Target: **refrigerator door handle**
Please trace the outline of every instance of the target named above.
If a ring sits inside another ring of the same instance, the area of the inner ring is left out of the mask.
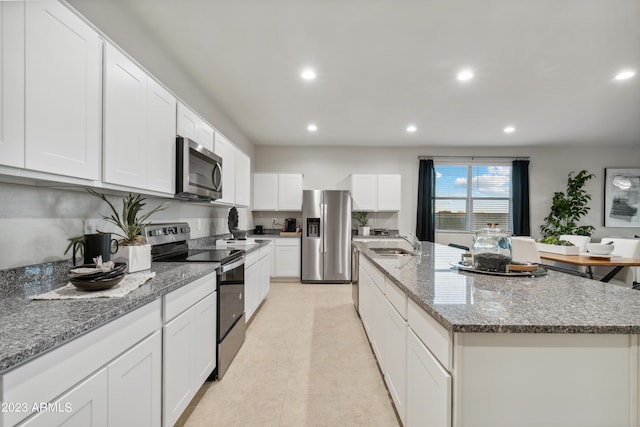
[[[327,204],[322,202],[321,207],[321,213],[320,226],[322,231],[321,252],[322,253],[326,253],[326,237],[327,239],[326,232],[327,228],[326,226],[326,222]]]

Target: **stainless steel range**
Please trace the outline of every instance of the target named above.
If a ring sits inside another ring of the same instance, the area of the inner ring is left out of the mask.
[[[190,238],[190,230],[187,223],[159,223],[147,226],[145,232],[147,240],[152,246],[152,261],[171,262],[217,262],[221,264],[217,271],[217,333],[215,338],[217,342],[217,366],[209,379],[221,379],[244,342],[246,329],[244,313],[244,251],[237,249],[203,248],[197,249],[189,249],[187,242]]]

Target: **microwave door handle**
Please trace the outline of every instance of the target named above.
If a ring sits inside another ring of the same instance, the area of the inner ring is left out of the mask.
[[[214,166],[212,172],[212,181],[215,191],[222,191],[222,172],[220,163],[216,162],[215,161]]]

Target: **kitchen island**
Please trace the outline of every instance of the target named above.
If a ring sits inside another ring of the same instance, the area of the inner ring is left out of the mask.
[[[424,242],[421,256],[378,255],[370,248],[403,246],[403,241],[354,243],[360,251],[359,313],[384,377],[401,419],[406,426],[634,426],[638,424],[638,335],[640,331],[640,292],[554,271],[540,277],[505,277],[458,271],[450,265],[460,260],[460,249]]]

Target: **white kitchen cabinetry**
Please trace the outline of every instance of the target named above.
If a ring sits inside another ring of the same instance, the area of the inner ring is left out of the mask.
[[[393,174],[382,175],[370,174],[351,174],[350,187],[353,199],[353,211],[388,211],[392,212],[401,210],[401,175]]]
[[[25,164],[24,153],[25,149],[24,130],[24,54],[25,50],[24,39],[24,2],[13,1],[15,2],[0,2],[0,88],[0,149],[0,164],[23,168]]]
[[[211,151],[214,151],[214,131],[211,126],[185,105],[179,102],[177,106],[177,135],[190,139],[196,142]]]
[[[446,427],[451,426],[451,376],[413,332],[409,329],[407,341],[407,391],[406,418],[405,425],[410,426],[439,427]]]
[[[176,99],[150,77],[128,57],[112,45],[107,45],[105,57],[105,119],[104,142],[104,182],[174,194],[175,148],[175,119]]]
[[[384,378],[401,420],[406,425],[406,394],[407,372],[407,335],[408,329],[407,322],[388,300],[385,300],[385,314],[382,326],[384,330],[383,339],[383,350],[384,354],[383,358],[385,365],[384,374]],[[387,289],[394,284],[388,284]]]
[[[0,412],[0,425],[12,426],[31,415],[34,404],[61,401],[58,396],[71,395],[78,399],[80,409],[82,402],[99,412],[106,408],[108,413],[123,410],[122,402],[97,392],[91,382],[98,381],[103,389],[104,381],[93,376],[104,369],[108,385],[105,389],[105,395],[121,394],[127,400],[126,407],[132,413],[126,414],[128,420],[135,419],[138,425],[156,426],[159,420],[161,372],[160,367],[161,349],[158,331],[161,327],[161,301],[155,301],[54,349],[0,376],[0,395],[3,402],[22,402],[28,405],[28,412]],[[37,415],[38,424],[55,425],[58,418],[50,412],[42,412]],[[90,418],[84,418],[85,414],[77,422],[84,425],[91,425]],[[151,415],[150,408],[156,408],[156,413]],[[82,424],[86,419],[88,424]]]
[[[203,383],[215,368],[216,354],[216,275],[211,274],[164,296],[164,300],[163,353],[163,382],[162,391],[163,409],[162,413],[163,425],[171,426],[175,423]]]
[[[108,427],[108,399],[107,395],[108,387],[107,368],[99,371],[75,387],[53,402],[55,408],[60,408],[60,410],[49,412],[41,412],[30,418],[20,426],[28,427]]]
[[[162,381],[161,377],[162,341],[160,330],[155,333],[115,360],[108,365],[108,426],[117,427],[126,425],[145,426],[151,427],[160,425],[161,415],[161,395]]]
[[[245,263],[245,319],[248,323],[258,307],[266,297],[269,291],[269,271],[271,262],[270,257],[271,250],[269,245],[251,253],[246,256]]]
[[[254,173],[253,178],[254,188],[252,210],[277,211],[282,210],[287,211],[301,211],[302,207],[302,184],[303,174],[298,174]]]
[[[300,277],[300,239],[294,238],[274,238],[275,246],[275,277]]]
[[[242,207],[246,207],[250,206],[251,200],[251,158],[243,152],[236,148],[235,151],[235,198],[234,205]]]
[[[101,179],[102,105],[102,41],[96,32],[64,5],[56,1],[27,1],[25,5],[25,132],[25,167],[34,170],[94,180]]]

